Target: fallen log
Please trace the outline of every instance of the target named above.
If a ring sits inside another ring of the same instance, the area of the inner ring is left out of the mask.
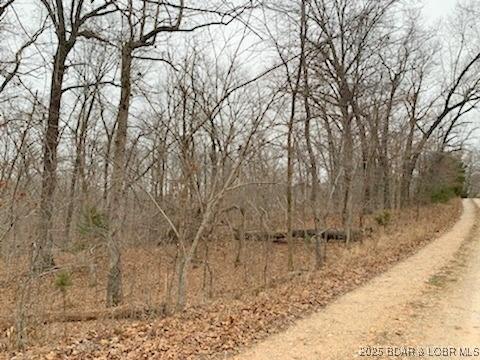
[[[292,237],[295,238],[304,238],[316,236],[317,233],[316,233],[315,229],[295,229],[293,230],[292,231]]]
[[[126,305],[115,308],[84,311],[48,311],[37,314],[26,314],[25,317],[28,322],[34,322],[43,324],[60,323],[67,323],[91,321],[100,321],[109,319],[122,320],[126,319],[131,320],[142,320],[154,317],[159,318],[166,316],[166,308],[164,304],[161,305],[148,307],[146,306],[132,306]],[[6,330],[14,326],[15,322],[15,318],[12,315],[7,317],[0,317],[0,331]]]
[[[274,232],[270,233],[265,231],[245,231],[244,234],[244,239],[246,240],[261,241],[267,240],[269,239],[274,241],[286,238],[286,234],[283,232]],[[241,238],[241,231],[235,228],[233,228],[234,236],[236,240],[240,240]]]
[[[315,236],[319,236],[323,239],[328,241],[335,240],[346,241],[347,235],[346,230],[332,229],[319,230],[318,233],[313,229],[297,229],[292,231],[292,237],[297,238],[310,238]],[[359,239],[361,232],[357,230],[352,230],[351,235],[351,240],[355,240]]]
[[[347,231],[342,229],[327,229],[323,231],[322,230],[321,235],[322,239],[324,239],[328,242],[329,241],[346,241],[347,239]],[[353,229],[350,233],[350,240],[353,241],[357,241],[362,240],[363,236],[363,232],[362,231],[357,229]]]
[[[273,232],[271,233],[263,231],[246,231],[244,234],[244,240],[262,241],[271,240],[275,243],[286,243],[287,236],[286,232]],[[346,230],[340,229],[326,229],[318,231],[318,234],[323,239],[327,241],[346,241],[347,237],[347,233]],[[318,235],[314,229],[294,229],[292,232],[292,238],[310,238]],[[353,229],[351,232],[350,241],[358,241],[362,239],[363,235],[363,230]],[[241,236],[239,230],[234,228],[234,236],[236,240],[240,240]]]

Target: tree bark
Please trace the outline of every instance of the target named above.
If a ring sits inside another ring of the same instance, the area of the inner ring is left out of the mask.
[[[310,97],[310,89],[308,79],[308,72],[305,50],[307,34],[306,9],[306,0],[302,0],[301,9],[301,61],[303,73],[303,83],[304,87],[303,91],[305,112],[305,129],[304,129],[309,162],[309,168],[312,184],[310,196],[310,206],[312,210],[314,221],[315,239],[315,269],[317,270],[323,265],[323,259],[321,239],[318,235],[320,226],[320,218],[317,206],[318,192],[319,183],[318,178],[318,170],[316,158],[311,139],[311,125],[312,115],[309,101]]]
[[[287,146],[287,187],[286,191],[287,203],[287,231],[288,253],[288,262],[287,266],[289,271],[294,271],[293,248],[292,232],[293,214],[293,155],[294,157],[293,148],[293,129],[294,125],[295,103],[296,100],[294,95],[292,95],[292,103],[291,116],[288,123]]]
[[[107,241],[109,257],[109,268],[107,286],[106,302],[108,307],[116,306],[120,304],[123,298],[122,287],[122,275],[120,245],[121,235],[122,211],[122,200],[123,189],[125,182],[125,164],[128,121],[131,91],[131,76],[132,54],[133,50],[129,43],[126,43],[122,49],[121,80],[121,93],[118,113],[117,116],[117,124],[114,143],[114,154],[111,183],[112,184],[108,209],[109,219],[109,229]]]
[[[64,240],[67,245],[70,241],[70,233],[75,201],[75,194],[79,176],[82,176],[85,152],[84,153],[88,122],[92,111],[95,100],[95,96],[94,95],[85,114],[84,107],[80,114],[79,123],[79,127],[77,135],[75,160],[69,191],[69,201],[67,207],[64,232]],[[86,103],[87,99],[85,99],[85,107]]]
[[[47,127],[44,139],[42,185],[40,204],[40,213],[38,238],[34,245],[34,250],[32,262],[32,268],[35,273],[39,273],[49,269],[55,265],[53,255],[52,221],[54,202],[54,193],[56,188],[57,150],[59,139],[59,122],[63,81],[65,73],[65,64],[68,54],[72,47],[68,44],[64,42],[59,42],[54,58],[54,66],[52,74],[49,106],[47,123]]]

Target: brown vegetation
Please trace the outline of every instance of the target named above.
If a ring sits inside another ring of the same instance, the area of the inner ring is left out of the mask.
[[[190,351],[184,331],[201,319],[221,319],[210,344],[197,328],[194,332],[210,354],[248,342],[254,328],[259,334],[309,309],[360,282],[415,248],[422,238],[432,238],[430,224],[451,223],[456,207],[446,204],[454,198],[474,196],[478,189],[478,159],[469,145],[470,129],[469,118],[480,102],[480,52],[476,14],[479,4],[458,7],[443,30],[447,36],[425,25],[415,4],[398,0],[349,1],[345,0],[234,0],[230,1],[82,0],[7,0],[0,3],[0,41],[8,45],[0,50],[0,321],[9,351],[63,341],[106,327],[130,326],[132,319],[159,321],[173,332],[163,354],[186,354]],[[225,327],[240,319],[244,303],[247,321],[229,332]],[[431,209],[447,211],[436,219]]]
[[[105,284],[100,282],[93,287],[86,267],[72,270],[73,285],[68,291],[68,305],[66,315],[59,311],[61,298],[53,285],[55,276],[52,272],[35,291],[37,302],[25,305],[35,316],[31,319],[30,336],[36,345],[19,358],[45,358],[51,351],[51,359],[58,359],[66,355],[73,359],[101,358],[110,352],[112,359],[139,358],[145,355],[176,359],[216,355],[237,350],[287,325],[294,319],[325,305],[337,296],[361,284],[398,261],[408,256],[450,227],[458,218],[460,210],[459,200],[445,205],[437,205],[402,211],[396,214],[392,223],[384,228],[377,228],[373,236],[363,242],[350,245],[331,243],[327,246],[327,262],[321,271],[313,271],[314,255],[312,245],[299,241],[295,243],[297,256],[303,265],[297,272],[291,273],[286,270],[287,249],[285,245],[275,245],[257,242],[246,242],[247,261],[241,266],[234,266],[234,241],[222,241],[210,245],[209,266],[213,278],[210,284],[206,278],[204,253],[199,256],[197,267],[190,273],[188,300],[189,307],[185,312],[165,317],[163,305],[165,300],[165,278],[154,275],[168,272],[167,264],[170,260],[167,248],[128,249],[124,254],[126,270],[126,306],[113,311],[101,310],[104,299],[100,295]],[[11,320],[14,303],[10,301],[12,292],[2,292],[2,330],[5,337],[2,341],[5,347],[15,337],[14,330],[4,326]],[[99,279],[105,279],[106,266],[98,269]],[[59,263],[71,264],[71,260],[64,254]],[[69,321],[66,326],[66,338],[63,337],[64,321]],[[10,350],[9,356],[16,354]]]

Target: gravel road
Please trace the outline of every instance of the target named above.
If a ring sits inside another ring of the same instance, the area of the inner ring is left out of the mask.
[[[234,359],[241,360],[261,360],[282,359],[315,360],[369,358],[382,359],[419,357],[441,359],[480,358],[480,315],[480,233],[476,226],[477,210],[477,200],[463,200],[464,209],[460,219],[449,232],[431,243],[417,253],[361,287],[341,297],[321,311],[297,323],[286,331],[273,336],[240,354]]]

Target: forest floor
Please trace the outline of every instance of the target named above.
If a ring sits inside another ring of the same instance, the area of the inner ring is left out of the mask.
[[[480,232],[478,226],[478,214],[474,215],[473,204],[468,204],[460,220],[451,231],[430,244],[415,255],[395,266],[366,285],[343,296],[323,310],[301,321],[284,332],[272,337],[240,355],[235,360],[286,359],[340,359],[367,358],[386,359],[415,357],[442,359],[480,358]]]
[[[451,258],[467,235],[474,219],[474,205],[469,201],[464,201],[464,211],[460,222],[451,228],[460,215],[461,207],[459,201],[409,210],[395,214],[392,223],[383,229],[378,229],[370,240],[348,246],[333,243],[328,245],[326,265],[319,271],[311,271],[312,245],[299,241],[296,246],[297,272],[291,273],[286,272],[286,248],[283,244],[267,248],[265,244],[252,242],[247,247],[243,266],[233,267],[233,251],[226,242],[210,248],[210,270],[216,280],[205,289],[205,268],[201,266],[191,271],[189,305],[186,311],[170,316],[120,320],[106,317],[89,321],[61,322],[40,317],[29,329],[29,346],[23,351],[15,350],[12,345],[15,335],[11,327],[2,327],[15,310],[12,300],[15,293],[8,288],[0,293],[0,352],[0,358],[13,359],[205,359],[230,357],[262,340],[269,338],[241,355],[243,359],[268,358],[288,359],[289,353],[294,347],[299,349],[289,358],[326,358],[315,353],[324,340],[325,349],[333,349],[327,344],[342,344],[345,354],[360,344],[372,344],[361,337],[357,338],[359,326],[363,329],[376,322],[375,314],[390,306],[399,306],[403,304],[400,300],[424,290],[424,277],[437,272]],[[124,255],[127,290],[126,297],[129,304],[153,302],[161,297],[163,273],[158,270],[168,261],[160,256],[166,249],[132,249]],[[68,312],[80,314],[102,308],[103,285],[89,286],[87,275],[76,275],[69,295]],[[51,291],[52,277],[37,287],[33,304],[42,304],[45,314],[60,306],[59,294]],[[333,309],[352,296],[349,315],[324,323]],[[316,323],[316,317],[327,316],[309,333],[292,335],[281,345],[281,339],[303,323]],[[369,296],[371,286],[384,288]],[[372,341],[385,332],[369,334]],[[350,358],[332,352],[332,358]],[[407,261],[394,265],[416,253],[419,249],[423,249]],[[356,293],[364,291],[364,295],[355,300]],[[97,277],[101,280],[104,276],[101,268]],[[436,238],[450,229],[449,233],[432,242]],[[305,345],[305,356],[298,357]],[[156,271],[152,271],[147,265],[156,266]],[[300,318],[299,324],[289,328]],[[338,325],[342,318],[346,323]]]

